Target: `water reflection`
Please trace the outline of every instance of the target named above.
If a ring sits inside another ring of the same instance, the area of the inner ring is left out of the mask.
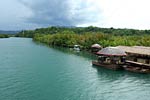
[[[125,79],[137,81],[143,84],[149,84],[150,85],[149,83],[150,79],[150,74],[143,74],[130,72],[122,70],[118,70],[116,71],[100,67],[94,66],[92,67],[95,68],[97,72],[97,75],[100,80],[104,80],[103,79],[110,81],[108,82],[112,82],[118,80],[125,80]]]
[[[38,45],[44,46],[43,45],[48,47],[56,51],[58,51],[68,54],[73,55],[71,54],[85,58],[89,60],[97,59],[96,58],[96,56],[95,55],[90,53],[86,51],[76,51],[71,48],[66,48],[55,46],[51,46],[43,44],[38,42],[33,42],[36,43]]]
[[[118,80],[123,77],[124,77],[124,71],[120,70],[119,72],[118,70],[116,71],[104,68],[95,66],[92,67],[96,69],[98,78],[104,80],[104,79],[109,81],[110,82]]]

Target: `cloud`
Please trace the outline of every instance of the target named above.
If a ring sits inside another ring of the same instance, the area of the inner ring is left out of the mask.
[[[53,25],[54,26],[87,26],[91,25],[95,26],[104,27],[126,28],[143,29],[150,29],[150,15],[149,11],[150,7],[149,4],[150,4],[150,0],[1,0],[0,3],[0,10],[1,14],[0,19],[1,24],[0,22],[1,29],[31,29],[39,27],[45,27]]]
[[[44,26],[48,26],[50,25],[55,26],[59,25],[60,26],[74,26],[83,24],[87,24],[93,22],[91,23],[97,22],[98,19],[99,21],[98,16],[100,19],[100,10],[96,8],[97,7],[92,4],[94,4],[92,0],[17,0],[21,2],[21,4],[22,4],[30,9],[32,13],[26,20],[28,23],[32,23]]]
[[[24,21],[24,18],[28,17],[30,14],[30,10],[29,10],[18,2],[18,0],[1,0],[0,3],[0,15],[1,13],[0,18],[0,30],[18,30],[23,28],[27,28],[25,27],[29,25],[27,24],[25,25],[23,21]]]
[[[150,13],[148,13],[150,8],[149,3],[150,5],[150,1],[148,0],[96,0],[96,2],[99,6],[102,12],[101,14],[103,15],[104,19],[104,27],[110,27],[123,28],[127,28],[144,29],[149,29],[150,27]]]

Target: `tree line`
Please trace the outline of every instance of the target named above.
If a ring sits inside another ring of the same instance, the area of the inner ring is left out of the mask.
[[[88,49],[93,44],[98,43],[104,47],[111,46],[125,45],[126,46],[150,46],[150,30],[143,30],[125,29],[114,29],[113,27],[111,28],[101,28],[90,26],[88,27],[54,27],[42,28],[34,30],[29,30],[23,31],[16,35],[16,37],[28,37],[33,38],[34,41],[41,42],[50,45],[62,46],[67,47],[72,47],[72,46],[77,44],[81,46],[84,49]]]

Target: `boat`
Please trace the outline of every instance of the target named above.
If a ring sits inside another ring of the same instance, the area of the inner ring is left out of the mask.
[[[117,70],[122,69],[122,66],[120,65],[115,64],[111,64],[101,63],[95,60],[96,61],[92,61],[92,65],[97,66],[103,67],[108,69]]]
[[[92,61],[92,65],[94,65],[106,68],[116,70],[124,68],[121,66],[123,66],[125,62],[125,58],[126,54],[125,52],[117,48],[113,47],[107,47],[100,50],[100,51],[96,53],[98,55],[98,59],[96,61]]]
[[[80,46],[78,45],[74,45],[74,48],[73,49],[77,51],[80,51]]]

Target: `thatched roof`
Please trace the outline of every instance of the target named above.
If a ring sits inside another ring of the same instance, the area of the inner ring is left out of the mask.
[[[123,50],[125,50],[126,53],[135,54],[141,55],[150,56],[150,47],[138,46],[130,46],[132,47],[126,46],[116,46],[119,48]]]
[[[96,53],[99,55],[113,56],[126,56],[126,55],[125,51],[122,50],[116,47],[107,47],[105,48],[104,48],[98,52]]]
[[[103,48],[98,44],[94,44],[90,47],[93,48]]]

